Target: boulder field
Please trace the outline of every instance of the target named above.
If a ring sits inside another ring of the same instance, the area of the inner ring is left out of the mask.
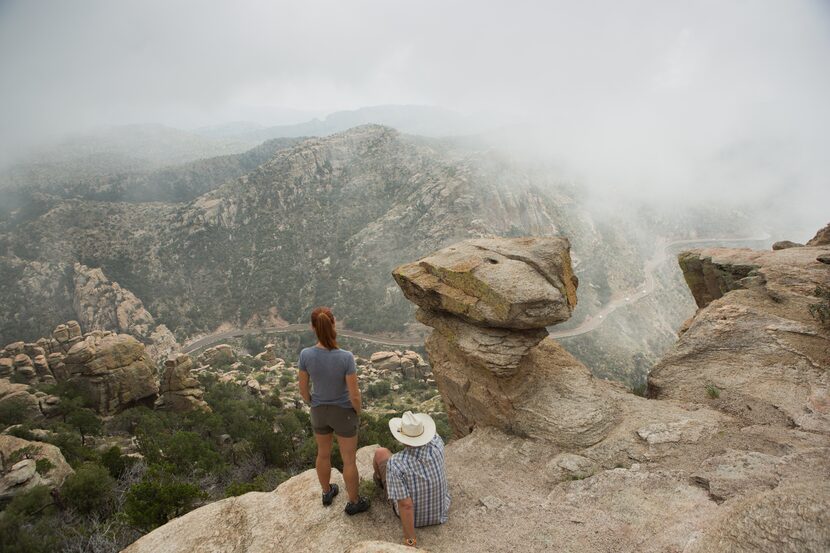
[[[393,275],[408,299],[419,305],[418,319],[434,329],[425,346],[456,437],[445,449],[452,501],[448,523],[418,530],[419,547],[435,552],[528,551],[585,552],[814,552],[830,550],[830,403],[827,399],[827,371],[830,366],[830,329],[821,317],[822,290],[830,288],[830,268],[817,259],[830,253],[820,231],[818,243],[766,252],[743,250],[702,250],[681,254],[679,262],[701,310],[685,325],[678,344],[653,370],[647,399],[632,394],[616,383],[599,379],[543,332],[545,326],[567,320],[575,304],[577,282],[572,276],[567,239],[551,238],[468,240],[396,269]],[[255,492],[205,505],[155,530],[125,549],[126,553],[316,551],[402,552],[400,526],[388,506],[377,500],[368,514],[346,517],[340,497],[329,510],[321,506],[315,471],[305,471],[268,493]],[[372,447],[359,450],[360,477],[370,480]]]

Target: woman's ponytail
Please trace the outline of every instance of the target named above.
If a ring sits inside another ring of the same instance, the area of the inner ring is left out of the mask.
[[[311,316],[311,322],[316,335],[320,343],[325,347],[330,350],[339,348],[336,341],[336,332],[334,326],[334,316],[330,308],[326,307],[318,307],[313,310]]]

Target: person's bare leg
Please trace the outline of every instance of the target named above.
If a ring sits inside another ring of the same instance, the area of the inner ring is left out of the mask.
[[[346,486],[350,503],[356,503],[359,498],[359,476],[356,464],[356,453],[358,440],[358,436],[350,437],[346,437],[336,436],[343,463],[343,476]]]
[[[376,480],[380,480],[380,472],[379,467],[382,462],[389,459],[392,454],[390,450],[384,447],[380,447],[375,450],[373,459],[374,475]]]
[[[326,493],[330,490],[331,468],[331,452],[333,441],[333,434],[320,434],[314,433],[317,445],[317,453],[315,466],[318,478],[323,492]]]

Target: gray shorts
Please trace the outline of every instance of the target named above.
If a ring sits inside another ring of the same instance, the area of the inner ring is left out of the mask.
[[[333,432],[338,436],[346,438],[353,437],[357,435],[359,424],[359,418],[353,408],[347,408],[335,405],[320,405],[311,408],[311,422],[313,430],[315,434],[329,434]]]

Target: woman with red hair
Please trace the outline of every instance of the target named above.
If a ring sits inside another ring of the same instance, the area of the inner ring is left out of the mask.
[[[331,483],[331,452],[334,434],[337,440],[343,462],[343,476],[349,497],[345,510],[346,514],[353,515],[370,509],[368,499],[358,496],[359,478],[356,464],[357,436],[361,406],[361,397],[357,380],[355,361],[352,353],[339,348],[336,341],[335,318],[329,307],[318,307],[311,312],[311,324],[318,340],[316,344],[301,351],[299,359],[299,386],[301,395],[311,406],[311,421],[317,445],[316,470],[322,489],[322,504],[329,507],[339,491],[337,484]]]

